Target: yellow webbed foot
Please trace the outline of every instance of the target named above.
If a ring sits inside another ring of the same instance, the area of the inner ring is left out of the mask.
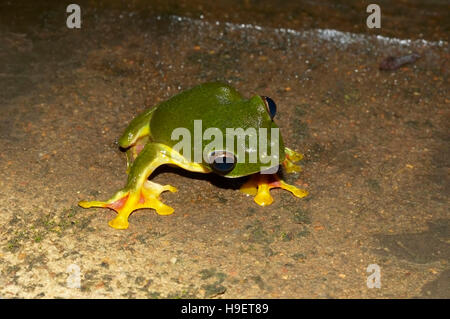
[[[296,162],[302,160],[304,156],[300,153],[294,151],[286,147],[285,148],[285,153],[287,158],[293,162]]]
[[[241,187],[240,191],[246,194],[251,195],[255,195],[254,200],[258,205],[263,206],[268,206],[273,202],[273,198],[270,194],[270,189],[275,188],[281,188],[287,190],[297,197],[300,198],[307,196],[308,192],[293,185],[288,184],[280,179],[276,174],[270,174],[272,175],[258,173],[251,176],[250,180],[249,180]]]
[[[261,206],[265,206],[269,205],[274,201],[269,191],[270,189],[267,182],[269,175],[263,174],[254,174],[248,181],[241,186],[240,191],[248,195],[255,196],[254,200],[257,204]]]
[[[173,213],[174,209],[166,205],[159,200],[159,196],[163,191],[177,192],[176,188],[170,185],[165,185],[163,186],[159,184],[150,181],[146,181],[143,188],[141,190],[144,202],[141,203],[142,208],[150,208],[154,209],[160,215],[169,215]]]
[[[301,172],[302,169],[299,165],[293,164],[303,159],[303,155],[290,149],[286,147],[285,148],[285,155],[286,155],[285,159],[282,163],[287,173]]]
[[[303,189],[301,189],[293,185],[288,184],[282,180],[279,180],[280,185],[279,186],[275,186],[273,187],[278,187],[286,190],[290,192],[295,196],[299,198],[302,198],[307,196],[308,195],[308,191]]]
[[[109,208],[116,211],[118,214],[115,219],[111,220],[108,224],[112,227],[118,229],[127,229],[129,224],[128,219],[129,215],[135,210],[137,209],[136,203],[137,203],[139,199],[136,193],[132,193],[132,194],[128,191],[119,191],[110,199],[106,201],[83,201],[79,202],[79,206],[86,208],[98,207]]]
[[[170,215],[174,210],[160,201],[158,196],[165,191],[175,192],[178,190],[175,187],[168,185],[163,186],[149,181],[146,181],[140,190],[125,190],[117,192],[116,195],[107,201],[83,201],[79,202],[79,205],[84,208],[99,207],[109,208],[114,210],[118,213],[116,217],[108,223],[110,226],[116,229],[127,229],[129,224],[128,222],[128,218],[131,213],[136,210],[146,208],[150,208],[155,209],[158,214],[163,215]]]

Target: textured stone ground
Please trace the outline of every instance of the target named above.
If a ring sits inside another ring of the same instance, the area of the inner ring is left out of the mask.
[[[335,13],[330,19],[313,20],[311,4],[301,2],[295,11],[277,5],[277,15],[270,15],[270,3],[266,3],[252,15],[253,1],[248,1],[234,11],[220,2],[217,8],[195,0],[192,5],[133,6],[97,4],[95,8],[83,6],[82,30],[66,29],[64,7],[43,3],[34,14],[28,5],[4,7],[0,29],[0,133],[3,147],[0,153],[0,298],[107,297],[168,298],[172,297],[261,298],[324,298],[449,297],[449,150],[448,43],[440,41],[445,30],[431,27],[440,19],[439,7],[431,7],[422,24],[423,36],[404,27],[395,32],[395,26],[405,24],[394,12],[386,18],[387,30],[379,39],[358,24],[355,34],[340,7],[331,6]],[[227,81],[248,97],[254,94],[271,96],[278,104],[277,122],[287,145],[305,154],[302,173],[288,177],[291,182],[308,189],[311,195],[300,200],[283,191],[273,190],[274,204],[263,209],[237,190],[242,181],[228,181],[212,176],[192,174],[166,167],[157,171],[154,181],[176,186],[180,192],[163,194],[163,201],[176,209],[172,216],[159,216],[149,209],[133,213],[128,230],[118,231],[106,225],[115,212],[104,209],[81,209],[76,205],[79,200],[107,198],[125,183],[125,158],[116,145],[117,139],[136,113],[196,84],[215,80]],[[390,72],[378,71],[378,64],[389,55],[403,55],[418,52],[422,57],[415,63]],[[381,271],[381,288],[369,289],[366,284],[369,264],[379,264]],[[81,288],[69,288],[79,270]],[[349,6],[353,20],[358,7]],[[340,27],[343,32],[323,29]],[[417,41],[398,40],[409,36]]]

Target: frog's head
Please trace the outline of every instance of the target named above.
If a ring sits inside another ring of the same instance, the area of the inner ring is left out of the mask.
[[[253,97],[236,106],[233,111],[233,118],[229,120],[228,125],[234,128],[226,128],[224,145],[226,146],[221,150],[216,149],[209,153],[207,157],[207,163],[213,172],[228,178],[233,178],[245,176],[260,172],[273,174],[277,171],[281,160],[285,158],[283,141],[278,127],[273,121],[276,114],[276,104],[271,98],[264,96],[253,96]],[[232,139],[235,143],[229,143]]]

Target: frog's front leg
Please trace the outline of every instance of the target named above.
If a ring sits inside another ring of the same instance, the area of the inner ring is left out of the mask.
[[[270,189],[275,188],[281,188],[290,191],[295,197],[302,198],[308,195],[307,191],[296,187],[296,186],[288,184],[279,178],[277,174],[262,174],[258,173],[253,175],[240,189],[240,191],[246,194],[254,196],[254,200],[258,205],[263,206],[268,206],[273,202],[273,198],[270,194]]]
[[[130,172],[132,164],[139,154],[143,149],[149,140],[150,126],[149,124],[152,116],[153,111],[157,108],[146,110],[140,114],[132,120],[118,141],[119,146],[126,151],[127,161],[127,174]]]
[[[281,188],[290,191],[295,196],[301,198],[307,196],[308,194],[307,190],[300,189],[293,185],[288,184],[279,178],[277,174],[262,174],[258,173],[251,176],[251,177],[240,189],[240,191],[246,194],[254,196],[254,200],[258,205],[263,206],[269,205],[274,201],[270,193],[270,189],[275,188]],[[295,164],[295,163],[303,158],[303,155],[285,147],[285,151],[286,157],[282,164],[288,173],[297,172],[301,172],[301,167]]]
[[[84,208],[97,207],[105,207],[115,210],[118,214],[114,219],[109,222],[110,226],[117,229],[124,229],[128,228],[128,217],[135,210],[143,208],[154,208],[158,214],[167,215],[173,212],[174,209],[164,204],[159,200],[159,196],[162,192],[167,191],[175,192],[176,188],[169,185],[163,186],[147,180],[153,171],[159,166],[165,164],[177,164],[177,159],[171,158],[171,151],[166,145],[155,143],[148,143],[139,154],[131,166],[126,186],[107,201],[91,201],[89,202],[83,201],[78,204]]]

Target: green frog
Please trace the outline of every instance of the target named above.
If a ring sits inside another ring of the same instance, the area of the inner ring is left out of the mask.
[[[288,173],[301,171],[301,167],[295,164],[304,157],[285,146],[274,120],[276,112],[276,104],[270,97],[256,95],[247,100],[231,86],[223,83],[216,82],[202,84],[178,94],[150,109],[144,111],[132,120],[118,141],[119,146],[126,151],[128,179],[126,185],[107,201],[82,201],[78,204],[84,208],[103,207],[115,210],[117,214],[115,218],[109,222],[110,226],[117,229],[128,229],[128,217],[135,210],[146,208],[154,209],[159,215],[169,215],[175,210],[160,201],[160,194],[165,191],[176,192],[176,188],[170,185],[161,185],[149,180],[150,175],[161,165],[174,165],[189,171],[203,173],[214,173],[227,178],[236,178],[246,176],[251,176],[239,190],[245,194],[254,196],[254,200],[258,205],[266,206],[274,202],[269,190],[273,188],[282,188],[301,198],[307,195],[307,191],[286,183],[276,174],[281,164]],[[244,139],[239,140],[241,136],[235,132],[244,132]],[[209,141],[215,136],[214,143]],[[185,138],[181,144],[180,137]],[[257,141],[256,145],[249,143]]]

